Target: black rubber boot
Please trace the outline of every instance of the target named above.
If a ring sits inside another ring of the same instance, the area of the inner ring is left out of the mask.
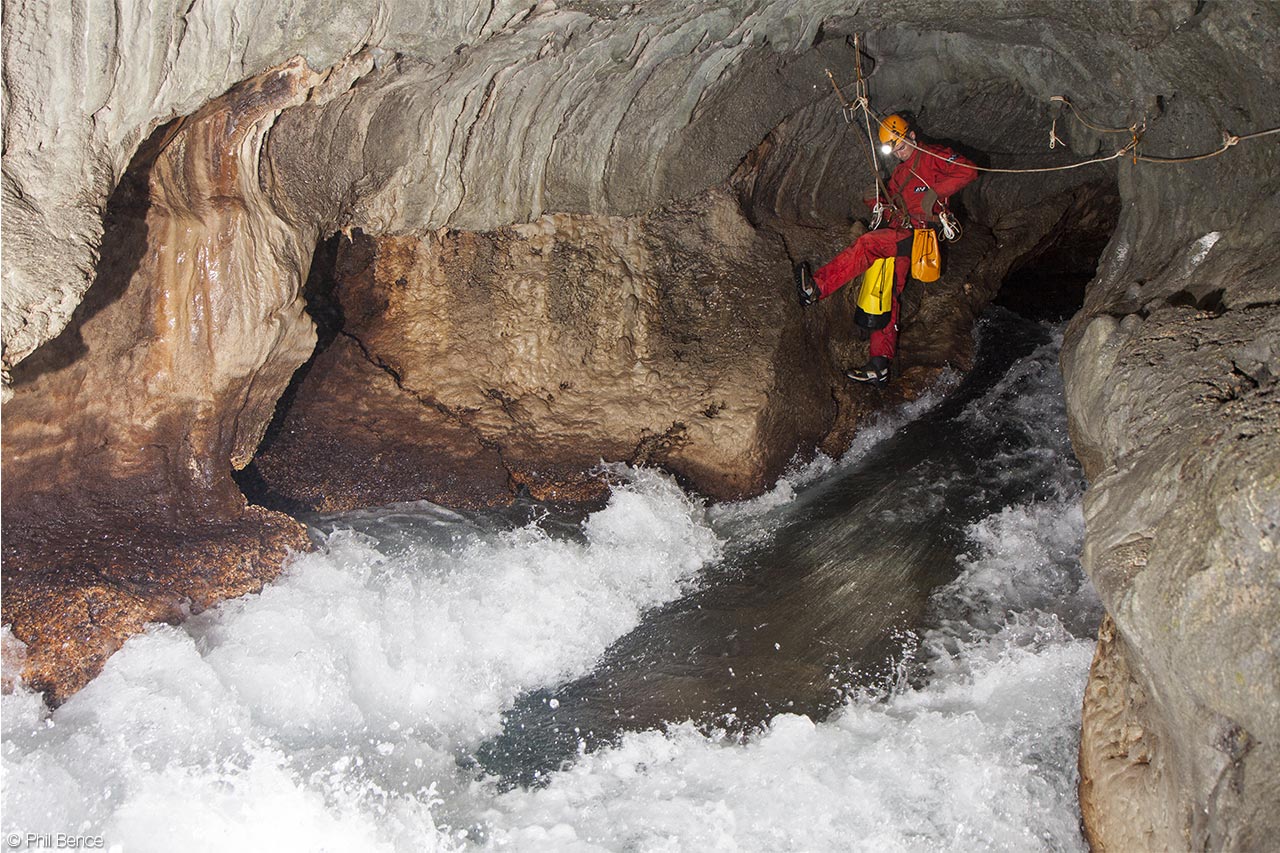
[[[794,269],[796,289],[801,306],[808,306],[817,302],[820,297],[820,292],[813,278],[809,263],[806,261],[796,265]]]
[[[864,367],[851,369],[846,372],[846,377],[854,382],[867,383],[883,387],[888,381],[890,370],[890,361],[887,357],[877,356],[871,358]]]

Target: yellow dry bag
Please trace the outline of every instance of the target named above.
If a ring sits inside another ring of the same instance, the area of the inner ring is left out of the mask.
[[[855,313],[855,323],[868,330],[878,330],[887,326],[891,318],[893,290],[895,275],[895,259],[891,257],[876,260],[864,273]]]
[[[936,233],[933,229],[915,229],[912,245],[912,256],[911,276],[922,282],[933,282],[939,278],[941,266],[939,245]]]

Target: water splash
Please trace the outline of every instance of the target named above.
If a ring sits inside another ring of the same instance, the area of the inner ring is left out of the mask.
[[[853,691],[834,714],[818,724],[798,714],[774,714],[757,733],[710,729],[682,722],[624,735],[615,746],[581,754],[540,788],[507,790],[477,775],[472,755],[520,695],[588,673],[610,643],[639,624],[649,608],[689,593],[729,546],[728,532],[797,502],[831,461],[797,472],[772,495],[749,505],[708,510],[657,473],[629,471],[608,505],[569,536],[551,535],[547,524],[499,525],[421,505],[405,505],[324,522],[315,531],[324,548],[299,559],[263,593],[225,604],[178,627],[156,626],[125,644],[98,678],[54,713],[23,688],[3,697],[4,831],[100,833],[118,850],[687,850],[699,849],[1082,850],[1074,801],[1074,749],[1096,604],[1079,569],[1079,475],[1067,456],[1055,362],[1058,334],[966,408],[961,417],[982,420],[1013,411],[1021,427],[1007,429],[985,475],[995,490],[1010,476],[1029,476],[1036,484],[967,526],[958,577],[931,598],[932,629],[901,634],[894,669],[880,685]]]

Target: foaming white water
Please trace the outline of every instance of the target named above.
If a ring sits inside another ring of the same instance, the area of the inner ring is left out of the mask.
[[[535,526],[495,533],[433,508],[402,507],[363,514],[370,523],[328,533],[323,551],[303,557],[262,594],[236,600],[176,628],[157,626],[126,644],[97,679],[51,716],[37,697],[21,692],[3,698],[4,831],[101,833],[119,851],[510,850],[1081,850],[1074,790],[1078,709],[1093,642],[1077,638],[1096,623],[1096,604],[1077,566],[1081,531],[1078,474],[1065,463],[1065,430],[1056,388],[1056,341],[1025,360],[962,415],[978,421],[1013,411],[1026,446],[1003,457],[997,468],[1033,468],[1045,493],[1001,509],[969,526],[959,577],[933,596],[937,627],[906,648],[901,679],[881,692],[855,694],[826,722],[782,714],[745,740],[680,724],[627,735],[615,746],[582,756],[539,789],[501,792],[495,781],[475,778],[469,757],[519,694],[587,673],[610,642],[636,625],[645,609],[683,594],[725,545],[715,533],[764,517],[822,471],[800,471],[771,497],[709,513],[660,475],[637,471],[583,527],[581,540],[552,539]],[[920,412],[908,409],[882,425],[885,435]],[[870,436],[839,464],[861,457],[874,439]]]
[[[1072,634],[1063,622],[1076,618],[1095,626],[1099,606],[1075,563],[1083,528],[1077,494],[1010,507],[971,526],[966,571],[935,596],[943,624],[920,639],[928,677],[909,678],[905,661],[899,682],[883,692],[860,692],[824,723],[793,715],[775,716],[764,732],[743,740],[684,724],[625,736],[618,746],[582,757],[573,767],[554,775],[546,789],[510,792],[496,799],[487,818],[490,848],[528,850],[856,850],[861,851],[1084,850],[1075,790],[1080,705],[1094,642]]]
[[[639,470],[583,525],[583,542],[553,540],[535,526],[492,535],[463,527],[453,543],[379,551],[368,536],[347,531],[331,533],[322,552],[298,558],[283,579],[258,594],[230,602],[179,627],[156,626],[125,644],[96,679],[50,716],[37,696],[22,692],[4,698],[4,831],[101,833],[121,850],[424,850],[452,848],[458,838],[437,828],[437,814],[465,823],[471,811],[468,781],[454,761],[497,730],[501,712],[520,692],[584,673],[613,639],[634,627],[644,609],[681,594],[722,545],[705,522],[702,505],[692,502],[667,478]]]
[[[832,719],[816,725],[805,716],[775,716],[765,733],[744,743],[701,734],[689,724],[627,736],[618,747],[585,757],[542,790],[512,792],[498,799],[490,817],[492,848],[583,850],[801,850],[936,851],[1080,849],[1072,779],[1060,770],[1073,762],[1079,698],[1091,651],[1090,644],[1061,636],[1043,638],[1044,648],[1018,646],[1022,638],[998,637],[963,650],[969,676],[937,679],[924,689],[895,695],[887,701],[852,701]]]
[[[615,747],[584,756],[541,789],[513,791],[495,799],[486,819],[489,849],[592,851],[605,850],[863,851],[1084,850],[1076,798],[1079,712],[1100,606],[1078,564],[1083,531],[1080,473],[1071,461],[1058,370],[1060,331],[960,413],[969,422],[1011,424],[1010,450],[996,453],[996,480],[1027,474],[1043,483],[1043,495],[1002,508],[967,527],[968,552],[960,557],[960,575],[931,598],[937,627],[905,646],[897,681],[881,691],[858,691],[829,719],[816,724],[807,717],[780,714],[761,732],[744,739],[699,731],[689,723],[627,735]],[[718,512],[718,523],[769,514],[794,485],[785,481],[774,494]],[[925,411],[931,400],[922,409],[896,414],[892,430]]]

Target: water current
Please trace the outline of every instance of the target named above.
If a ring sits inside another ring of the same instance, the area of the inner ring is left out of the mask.
[[[1082,480],[1067,441],[1058,358],[1062,330],[996,309],[982,321],[979,365],[962,381],[948,376],[934,393],[872,423],[845,457],[798,464],[773,491],[752,501],[707,507],[659,472],[617,467],[609,506],[582,519],[524,505],[507,512],[459,514],[421,502],[308,519],[319,550],[293,559],[282,577],[263,591],[131,639],[95,680],[53,713],[28,690],[3,696],[3,832],[97,835],[118,851],[351,851],[495,850],[566,851],[1084,850],[1075,795],[1079,709],[1100,608],[1079,567]]]

